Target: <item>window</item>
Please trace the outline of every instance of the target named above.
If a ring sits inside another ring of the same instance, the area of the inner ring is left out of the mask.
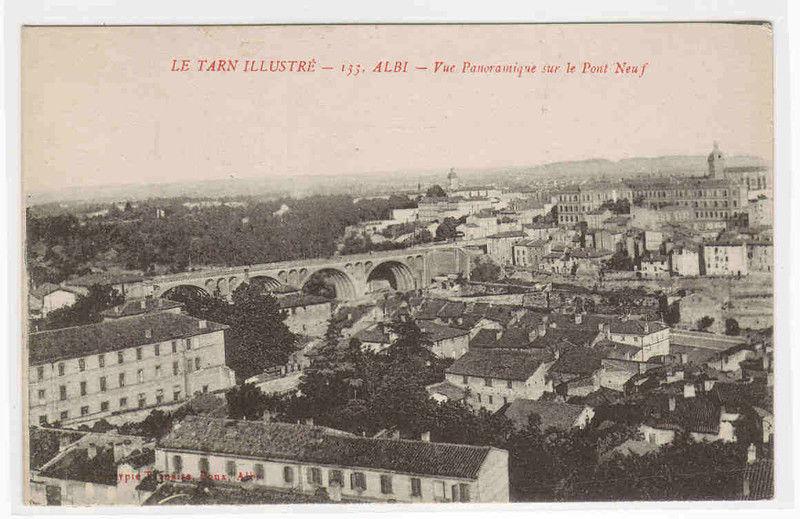
[[[179,369],[179,363],[178,361],[174,361],[172,367],[173,375],[178,375]]]
[[[308,483],[314,484],[320,486],[322,485],[322,473],[320,468],[315,467],[311,467],[308,471],[307,476]]]
[[[80,412],[81,416],[84,416],[89,414],[89,406],[83,406],[82,408],[81,406]]]
[[[174,390],[173,393],[173,400],[175,401],[179,401],[181,397],[181,391],[179,390]]]
[[[194,358],[195,370],[200,370],[201,368],[201,358],[199,357]]]
[[[201,478],[207,477],[210,471],[210,467],[208,458],[202,457],[198,461],[198,466],[200,473]]]
[[[512,389],[512,382],[513,381],[509,380],[507,382],[507,387],[508,389]]]
[[[178,474],[182,472],[182,459],[180,455],[174,455],[172,459],[172,463],[173,473],[178,473]]]
[[[81,381],[80,384],[80,394],[81,396],[85,396],[87,393],[87,385],[86,381]]]
[[[43,380],[44,376],[44,368],[43,366],[39,366],[38,368],[37,366],[37,378],[39,381]]]
[[[100,376],[99,382],[100,392],[105,392],[107,388],[107,380],[105,376],[101,377]]]
[[[39,418],[39,425],[46,425],[47,423],[47,415],[40,415]]]
[[[329,486],[337,484],[341,487],[345,486],[344,485],[343,471],[334,469],[329,471],[328,476],[328,482]]]
[[[283,469],[283,478],[284,482],[289,483],[293,483],[294,479],[294,470],[292,467],[286,466]]]
[[[38,399],[41,400],[45,399],[46,394],[44,389],[39,389],[38,392]]]
[[[155,368],[155,374],[156,378],[159,378],[161,375],[161,367],[160,365],[156,365]]]
[[[470,500],[470,494],[469,485],[464,483],[460,483],[459,485],[460,499],[461,502],[469,502]]]
[[[187,350],[190,350],[192,346],[192,339],[190,338],[186,338],[185,341],[185,346]]]
[[[466,375],[462,377],[462,382],[464,385],[468,385],[468,375],[467,377]]]
[[[235,480],[237,475],[236,462],[232,460],[228,460],[227,462],[226,460],[226,473],[231,480]]]
[[[107,401],[103,401],[100,405],[100,411],[108,411],[109,409],[109,402]]]
[[[119,407],[122,409],[127,408],[128,403],[127,398],[128,397],[123,397],[119,399]]]
[[[164,396],[164,390],[162,389],[158,389],[156,392],[156,402],[157,404],[161,404],[163,402]]]
[[[146,405],[146,397],[144,393],[139,393],[138,396],[138,407],[143,409]]]
[[[476,393],[477,402],[480,403],[481,403],[481,395],[480,393]]]
[[[63,376],[65,372],[65,367],[64,363],[59,363],[58,366],[58,372],[59,376]]]
[[[118,364],[122,364],[124,361],[124,354],[122,351],[118,351],[120,352],[117,352],[117,358]]]
[[[137,380],[139,383],[143,382],[144,377],[143,374],[143,369],[138,369],[137,372]]]
[[[488,395],[488,402],[490,405],[493,404],[493,397],[492,395]]]
[[[155,344],[154,347],[154,355],[156,356],[160,356],[160,346],[159,344]]]
[[[411,495],[415,497],[419,497],[422,495],[421,488],[421,480],[418,478],[413,478],[412,476],[411,481]]]
[[[255,479],[260,480],[264,480],[265,478],[265,472],[263,464],[257,463],[254,465]]]
[[[119,387],[124,387],[125,385],[125,373],[119,373],[118,378],[119,383]]]
[[[60,418],[63,422],[63,420],[67,420],[69,416],[69,412],[67,411],[62,411],[60,414]]]
[[[172,353],[177,353],[177,349],[178,341],[172,341],[171,344]]]
[[[363,491],[367,489],[366,481],[366,477],[364,473],[358,472],[353,472],[351,475],[351,488],[355,490]]]
[[[492,387],[492,380],[490,377],[486,377],[484,380],[484,385],[488,387]]]
[[[202,393],[207,393],[209,389],[209,386],[207,385],[203,385],[202,388]]]
[[[392,494],[392,479],[390,475],[381,475],[380,478],[381,494]]]
[[[188,372],[192,372],[192,365],[193,367],[192,360],[190,359],[186,359],[186,371]]]
[[[139,347],[137,348],[136,349],[136,359],[138,360],[142,360],[142,349],[143,348]]]
[[[79,370],[81,371],[85,371],[86,367],[85,359],[82,359],[82,358],[78,360]]]
[[[98,366],[101,367],[105,367],[105,355],[103,354],[99,354],[98,357]]]

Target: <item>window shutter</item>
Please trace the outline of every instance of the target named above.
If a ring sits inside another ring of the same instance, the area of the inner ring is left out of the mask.
[[[313,472],[313,468],[308,468],[307,473],[307,482],[310,483],[314,483]]]
[[[351,489],[355,489],[356,487],[356,482],[355,473],[351,473],[350,476],[350,485]]]

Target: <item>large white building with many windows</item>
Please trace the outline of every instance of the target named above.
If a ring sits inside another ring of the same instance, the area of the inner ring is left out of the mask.
[[[29,337],[28,403],[30,422],[34,424],[60,423],[64,425],[91,424],[103,418],[114,424],[130,421],[134,416],[158,407],[173,406],[198,393],[227,389],[235,384],[234,372],[225,365],[224,325],[205,321],[181,314],[160,312],[94,324],[33,333]]]
[[[324,490],[332,500],[419,502],[509,502],[508,451],[491,447],[438,443],[426,441],[369,438],[327,428],[309,425],[223,419],[198,415],[188,416],[157,444],[155,467],[160,473],[173,475],[183,481],[203,478],[234,483],[239,482],[271,488],[311,494]]]

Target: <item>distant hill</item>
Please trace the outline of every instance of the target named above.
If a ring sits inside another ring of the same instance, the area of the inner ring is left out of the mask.
[[[232,178],[194,182],[147,184],[133,184],[91,187],[77,187],[55,191],[29,194],[27,206],[58,202],[71,203],[82,201],[103,202],[157,198],[187,197],[191,198],[261,196],[273,198],[285,196],[301,197],[316,194],[329,194],[344,193],[359,196],[390,192],[411,191],[437,183],[445,185],[447,170],[426,170],[422,171],[368,172],[357,175],[300,175],[275,178]],[[677,155],[657,157],[638,157],[619,160],[595,159],[549,163],[540,165],[457,170],[460,179],[467,184],[492,183],[502,187],[546,183],[555,180],[572,182],[593,179],[613,180],[643,175],[701,175],[707,171],[707,157],[703,155]],[[733,156],[725,158],[728,166],[765,165],[763,159],[747,156]]]

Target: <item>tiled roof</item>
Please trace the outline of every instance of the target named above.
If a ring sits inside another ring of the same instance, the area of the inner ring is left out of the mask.
[[[380,325],[375,325],[360,331],[353,336],[361,342],[384,344],[389,344],[390,338],[387,329]]]
[[[207,322],[205,328],[200,328],[201,320],[185,315],[162,312],[123,319],[108,321],[95,324],[31,333],[29,337],[29,362],[31,366],[106,352],[111,352],[133,347],[185,338],[226,329],[226,325],[211,322]],[[149,329],[151,337],[146,337]]]
[[[449,400],[458,401],[464,399],[466,395],[466,390],[447,381],[445,381],[434,384],[425,387],[429,394],[440,394],[445,396]]]
[[[448,301],[441,308],[437,313],[438,317],[447,318],[452,318],[461,316],[465,312],[466,308],[466,303],[458,301]]]
[[[774,470],[772,460],[767,459],[763,459],[747,465],[743,474],[743,479],[747,479],[749,491],[746,495],[743,493],[740,499],[749,500],[765,500],[774,498]]]
[[[500,379],[524,381],[531,377],[542,364],[555,360],[550,353],[542,350],[489,349],[488,349],[472,349],[454,362],[445,372],[454,374],[481,377],[488,377]]]
[[[40,299],[47,295],[60,290],[72,293],[78,293],[72,288],[68,287],[64,287],[50,283],[45,283],[34,289],[30,290],[29,294],[33,297]]]
[[[468,335],[469,332],[463,329],[443,325],[430,321],[421,321],[417,323],[421,331],[425,334],[427,339],[434,343],[444,340]]]
[[[541,418],[540,429],[544,431],[553,428],[560,430],[567,430],[573,427],[577,419],[584,410],[586,406],[553,401],[522,399],[516,399],[505,408],[504,413],[519,429],[527,426],[530,414],[537,414]]]
[[[143,276],[135,273],[123,272],[118,273],[106,272],[101,272],[97,273],[92,273],[69,280],[65,281],[65,285],[88,287],[95,285],[109,285],[126,284],[140,282],[144,280]]]
[[[293,504],[307,504],[330,503],[330,499],[318,494],[311,494],[289,489],[281,489],[260,485],[244,486],[238,483],[217,482],[205,492],[198,492],[196,482],[185,483],[168,481],[158,486],[155,491],[143,504],[147,506],[154,505],[222,505]]]
[[[550,373],[555,373],[575,375],[591,375],[601,368],[601,355],[592,349],[575,347],[562,353],[550,369]]]
[[[313,426],[294,424],[217,419],[200,416],[189,416],[173,428],[172,432],[158,443],[160,448],[199,451],[213,453],[249,456],[267,459],[294,460],[302,462],[349,467],[380,469],[413,474],[474,479],[491,448],[485,447],[403,440],[379,439],[359,437],[340,431]]]
[[[493,239],[502,238],[521,238],[527,236],[521,231],[502,231],[489,236],[487,238]]]
[[[534,348],[545,349],[549,351],[562,351],[573,348],[574,346],[587,347],[596,339],[600,332],[596,330],[567,329],[553,328],[547,328],[544,336],[536,337],[532,342],[530,347]]]
[[[161,298],[148,298],[136,301],[127,301],[121,305],[101,312],[102,316],[110,318],[117,318],[133,316],[155,311],[164,311],[185,306],[182,303]]]
[[[685,428],[692,432],[700,433],[717,434],[719,431],[721,411],[721,405],[717,398],[707,395],[699,395],[695,397],[676,399],[676,407],[674,412],[663,408],[664,402],[661,403],[662,411],[659,416],[651,416],[644,422],[654,428],[678,430]]]

